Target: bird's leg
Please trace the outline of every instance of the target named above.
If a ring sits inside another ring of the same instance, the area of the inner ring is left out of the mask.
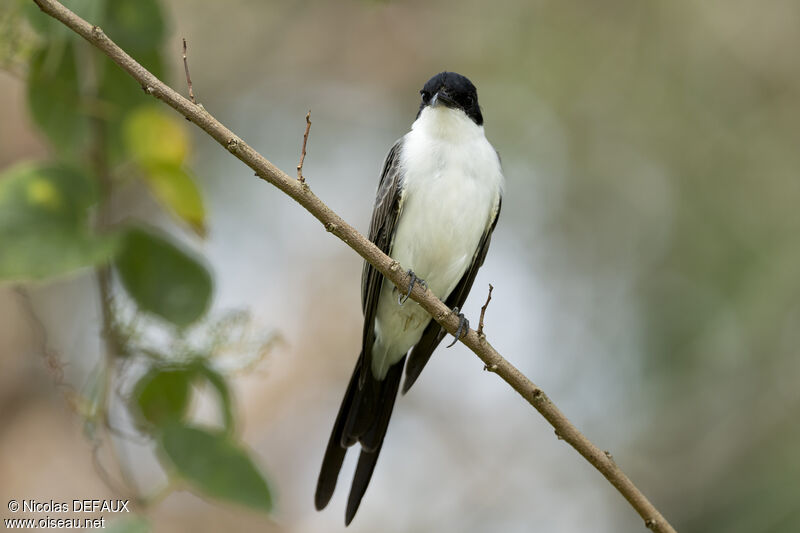
[[[408,299],[413,289],[415,283],[419,284],[423,289],[427,289],[427,283],[422,279],[417,277],[413,271],[409,269],[407,272],[411,279],[408,289],[406,294],[401,294],[398,299],[398,304],[403,305]]]
[[[458,316],[459,320],[459,325],[456,331],[453,342],[446,348],[453,347],[459,339],[466,335],[469,330],[469,322],[462,312],[461,314],[458,307],[454,307],[452,312]]]

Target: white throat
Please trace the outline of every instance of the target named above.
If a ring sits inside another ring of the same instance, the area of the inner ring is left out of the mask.
[[[412,132],[418,132],[434,138],[445,139],[455,142],[463,142],[475,136],[484,137],[484,128],[471,120],[463,110],[449,108],[443,105],[438,105],[434,107],[428,106],[424,107],[411,128]]]

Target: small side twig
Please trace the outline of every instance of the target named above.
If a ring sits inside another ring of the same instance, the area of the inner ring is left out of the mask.
[[[306,155],[306,151],[307,143],[309,135],[311,123],[310,118],[310,109],[306,115],[305,119],[306,121],[306,125],[303,140],[300,160],[297,166],[297,180],[301,183],[305,183],[305,179],[302,172],[304,161]]]
[[[479,324],[477,329],[477,333],[479,337],[484,338],[483,328],[484,330],[484,317],[490,301],[491,301],[493,288],[492,284],[489,284],[489,289],[486,301],[484,305],[481,308],[479,320]]]
[[[190,75],[187,58],[187,43],[185,38],[182,38],[183,50],[182,56],[188,88],[190,98],[193,104],[197,104],[193,91],[193,87]]]

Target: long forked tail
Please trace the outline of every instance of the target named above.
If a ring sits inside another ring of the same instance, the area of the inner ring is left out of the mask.
[[[323,460],[315,495],[315,505],[318,510],[324,509],[332,497],[348,446],[360,442],[361,451],[352,484],[346,511],[345,524],[349,525],[355,515],[372,476],[383,442],[396,398],[405,361],[405,357],[392,366],[383,380],[374,379],[370,368],[363,372],[363,383],[359,383],[362,375],[361,367],[365,359],[362,354],[359,359],[344,396],[333,428]]]

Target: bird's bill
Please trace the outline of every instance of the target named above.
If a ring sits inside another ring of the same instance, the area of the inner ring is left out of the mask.
[[[433,107],[443,105],[447,107],[457,107],[456,102],[446,93],[442,91],[438,91],[431,100],[430,105]]]

